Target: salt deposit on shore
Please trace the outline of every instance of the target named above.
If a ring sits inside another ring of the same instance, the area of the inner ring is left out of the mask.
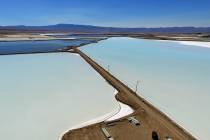
[[[40,41],[44,40],[42,41],[49,40],[63,40],[70,39],[74,39],[76,38],[68,37],[55,37],[50,35],[44,34],[16,34],[12,35],[5,35],[2,37],[0,37],[0,41],[6,41],[4,42],[9,41]]]
[[[192,46],[203,47],[210,48],[210,42],[206,42],[196,41],[182,41],[168,40],[157,40],[155,41],[168,42],[174,42],[184,45]]]
[[[111,117],[105,120],[105,122],[108,122],[116,120],[131,114],[135,111],[129,106],[120,102],[119,103],[120,107],[120,111],[118,113]]]
[[[70,130],[77,129],[87,126],[98,123],[105,121],[103,122],[108,122],[116,120],[131,114],[135,111],[131,108],[131,107],[118,101],[119,105],[118,109],[113,111],[114,112],[111,112],[100,117],[96,118],[93,119],[80,124],[75,126],[71,127],[68,131]],[[118,92],[116,89],[114,93],[116,95]],[[60,140],[62,138],[63,134],[60,136]],[[64,135],[66,133],[65,131]]]
[[[71,126],[70,130],[75,129],[81,128],[86,126],[90,125],[104,121],[107,122],[122,118],[123,117],[124,117],[133,113],[134,111],[131,107],[119,101],[118,100],[119,105],[118,109],[113,111],[114,112],[111,112],[100,117],[96,118],[93,119],[80,124],[72,127]],[[114,93],[116,95],[118,92],[116,89]]]
[[[210,42],[206,42],[192,41],[178,41],[180,44],[187,45],[195,46],[204,47],[210,48]]]
[[[118,101],[120,109],[119,109],[118,113],[117,113],[111,117],[105,120],[105,122],[107,122],[119,119],[128,115],[132,114],[134,111],[131,107],[123,103]],[[114,93],[116,96],[118,92],[116,89]]]

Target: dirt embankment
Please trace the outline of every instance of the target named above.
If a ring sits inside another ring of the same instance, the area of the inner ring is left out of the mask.
[[[111,137],[117,140],[137,140],[141,139],[146,140],[152,139],[152,133],[153,131],[157,132],[160,139],[164,139],[168,136],[174,140],[197,140],[191,134],[186,131],[176,123],[169,118],[162,112],[160,111],[148,102],[139,96],[137,94],[124,84],[95,62],[85,54],[76,48],[73,49],[74,53],[77,53],[89,64],[112,86],[120,92],[116,95],[116,99],[132,107],[136,111],[131,115],[109,122],[103,122],[93,125],[78,129],[75,130],[71,130],[65,134],[62,139],[63,140],[103,140],[107,139],[103,133],[101,128],[105,128]],[[140,123],[138,126],[134,125],[127,120],[129,116],[135,117]]]

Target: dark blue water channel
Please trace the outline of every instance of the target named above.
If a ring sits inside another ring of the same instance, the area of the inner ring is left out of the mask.
[[[24,41],[6,42],[0,42],[0,55],[13,54],[26,53],[47,52],[55,52],[59,50],[59,49],[63,49],[68,46],[68,47],[73,46],[79,46],[82,44],[86,44],[91,43],[91,40],[80,40],[76,39],[74,40],[57,40],[39,41]]]

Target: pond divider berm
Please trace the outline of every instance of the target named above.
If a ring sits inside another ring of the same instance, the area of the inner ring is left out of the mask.
[[[174,140],[196,140],[196,138],[183,128],[154,106],[143,98],[137,94],[131,89],[103,68],[93,60],[80,50],[76,47],[69,49],[68,52],[73,53],[77,53],[90,65],[112,86],[118,91],[118,94],[115,96],[117,100],[122,102],[128,105],[134,109],[134,113],[127,116],[111,122],[103,122],[95,124],[81,128],[70,130],[62,137],[62,140],[81,140],[85,138],[87,140],[100,140],[109,139],[104,134],[102,130],[106,129],[107,133],[114,139],[119,140],[140,140],[138,139],[146,140],[153,139],[152,135],[157,134],[158,139],[163,140],[170,138]],[[131,124],[128,120],[129,117],[133,117],[141,123],[136,126]]]

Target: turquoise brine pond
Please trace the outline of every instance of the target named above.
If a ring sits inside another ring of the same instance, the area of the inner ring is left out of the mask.
[[[0,56],[0,64],[1,68],[0,73],[0,140],[57,140],[67,131],[72,127],[81,123],[100,117],[117,110],[119,106],[114,97],[114,89],[110,86],[84,61],[79,56],[68,53],[53,53],[49,54],[12,55],[4,56]]]
[[[130,87],[135,90],[136,82],[139,81],[138,94],[150,102],[165,113],[183,127],[199,139],[208,140],[210,139],[210,108],[210,48],[205,48],[193,46],[186,46],[176,42],[164,41],[149,40],[129,38],[122,38],[112,38],[100,42],[96,44],[91,44],[83,47],[80,49],[87,54],[105,68],[108,69],[109,64],[109,71],[118,78]]]

